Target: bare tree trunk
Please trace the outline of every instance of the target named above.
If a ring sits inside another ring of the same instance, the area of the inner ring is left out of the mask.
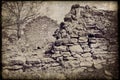
[[[17,17],[17,34],[18,40],[21,36],[20,29],[21,24],[20,21],[20,11]],[[18,11],[19,11],[19,10],[18,9]]]
[[[2,24],[2,28],[4,25],[5,27],[8,26],[16,25],[17,27],[17,37],[18,39],[22,37],[21,30],[22,32],[21,27],[24,23],[32,18],[37,15],[38,15],[40,14],[35,12],[39,10],[38,9],[36,10],[38,3],[34,2],[35,3],[31,2],[29,3],[21,1],[17,1],[15,2],[1,2],[5,4],[3,5],[2,6],[3,11],[1,12],[5,11],[3,12],[7,12],[7,15],[10,17],[6,17],[6,15],[1,14],[3,15],[1,16],[6,18],[5,19],[4,24]],[[24,16],[20,13],[25,13]],[[8,23],[7,25],[5,24]],[[41,2],[42,4],[42,1]],[[26,6],[27,5],[29,6]]]
[[[18,40],[21,36],[20,29],[20,25],[21,24],[17,23],[17,34]]]

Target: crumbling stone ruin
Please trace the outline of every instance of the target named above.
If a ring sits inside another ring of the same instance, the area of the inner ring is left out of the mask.
[[[117,34],[115,29],[117,29],[117,27],[116,22],[112,22],[115,21],[113,20],[118,21],[113,17],[110,16],[116,13],[115,12],[109,11],[98,10],[90,7],[88,5],[84,6],[84,7],[77,4],[72,6],[70,12],[65,16],[64,20],[65,21],[60,24],[60,28],[55,31],[54,35],[56,38],[56,40],[48,54],[51,54],[50,57],[58,62],[62,67],[66,69],[71,69],[69,68],[75,69],[80,68],[80,71],[84,71],[86,68],[89,72],[89,68],[101,69],[107,65],[114,63],[115,63],[117,55]],[[109,28],[113,27],[114,24],[114,29],[110,30]],[[112,35],[111,33],[112,31]],[[113,35],[115,36],[112,36]],[[79,72],[79,69],[78,70]]]
[[[84,6],[81,6],[77,4],[76,4],[71,7],[71,9],[69,13],[65,15],[64,22],[61,22],[59,28],[55,31],[53,35],[56,39],[55,41],[44,54],[37,54],[33,52],[30,53],[33,54],[26,57],[28,58],[24,58],[24,54],[22,60],[19,58],[9,61],[9,64],[14,67],[8,67],[5,69],[19,71],[18,73],[25,74],[25,72],[29,73],[33,71],[39,71],[34,73],[38,74],[41,71],[45,72],[48,77],[47,73],[53,74],[51,73],[55,72],[60,73],[59,77],[57,78],[64,79],[89,79],[87,78],[94,79],[117,79],[118,77],[118,60],[117,62],[118,56],[118,48],[117,43],[118,45],[117,36],[118,36],[117,31],[117,12],[114,11],[100,10],[94,7],[89,7],[88,5]],[[36,75],[34,76],[38,76],[40,75]],[[36,77],[39,78],[41,77]]]
[[[117,47],[115,47],[114,46],[114,50],[110,51],[113,48],[109,48],[112,46],[110,45],[115,46],[117,42],[112,39],[116,39],[117,34],[114,31],[114,37],[113,37],[109,34],[107,30],[111,25],[111,23],[109,22],[113,21],[106,18],[105,19],[107,12],[95,10],[91,8],[88,6],[82,7],[78,5],[73,5],[71,9],[70,13],[67,14],[64,19],[65,22],[62,22],[59,29],[56,30],[54,35],[56,38],[56,40],[51,50],[52,54],[53,53],[51,57],[54,58],[60,58],[57,56],[59,53],[59,57],[61,54],[63,60],[69,61],[69,58],[74,60],[75,59],[80,59],[81,65],[83,62],[84,66],[90,65],[91,67],[93,63],[95,68],[96,66],[99,62],[99,60],[101,64],[99,65],[106,64],[107,56],[111,55],[112,54],[117,54],[116,51],[117,51]],[[94,60],[98,60],[98,63],[95,63]],[[109,36],[112,38],[109,40]],[[108,17],[110,17],[109,14]],[[86,63],[88,63],[88,64],[84,64]],[[110,13],[109,11],[108,13]],[[103,22],[104,20],[104,24]],[[108,36],[105,35],[109,35]],[[64,56],[65,54],[65,58]],[[54,56],[56,57],[53,57]],[[108,59],[109,61],[109,58]]]

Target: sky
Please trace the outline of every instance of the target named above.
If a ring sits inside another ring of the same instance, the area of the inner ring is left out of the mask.
[[[117,10],[117,2],[113,1],[44,1],[40,10],[42,15],[46,15],[51,18],[55,20],[57,20],[58,23],[62,22],[65,16],[70,10],[72,5],[75,4],[79,4],[84,6],[87,5],[91,6],[95,6],[99,9],[108,10]]]

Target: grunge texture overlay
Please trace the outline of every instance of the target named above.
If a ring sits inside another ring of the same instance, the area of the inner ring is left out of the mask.
[[[3,79],[55,79],[53,80],[69,79],[73,80],[78,79],[118,79],[118,36],[117,31],[118,33],[117,23],[118,25],[117,18],[117,2],[107,1],[77,1],[71,2],[73,1],[48,1],[50,2],[44,1],[22,1],[24,2],[19,1],[13,2],[3,1],[2,4],[2,75]]]

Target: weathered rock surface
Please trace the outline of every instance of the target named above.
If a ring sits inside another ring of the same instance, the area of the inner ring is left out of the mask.
[[[80,45],[73,45],[75,46],[71,46],[69,47],[71,52],[75,52],[79,53],[83,52],[83,50]]]

